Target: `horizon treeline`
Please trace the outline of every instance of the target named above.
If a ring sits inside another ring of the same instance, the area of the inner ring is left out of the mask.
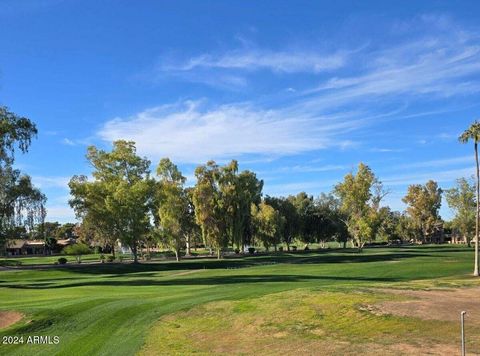
[[[247,246],[263,246],[267,251],[285,245],[288,251],[294,243],[320,243],[322,247],[331,240],[345,246],[348,240],[360,251],[366,242],[381,241],[408,241],[433,242],[445,226],[439,214],[443,192],[435,181],[430,180],[424,185],[410,185],[403,201],[408,205],[405,212],[393,211],[381,202],[388,193],[368,165],[360,163],[356,171],[348,174],[329,192],[316,197],[303,192],[285,197],[263,196],[263,182],[250,170],[239,171],[236,159],[225,165],[210,161],[195,168],[196,183],[192,188],[185,185],[186,179],[175,164],[168,158],[161,159],[154,173],[150,171],[151,161],[136,154],[135,142],[120,140],[114,142],[111,151],[100,150],[93,146],[88,148],[87,158],[93,168],[93,181],[84,176],[74,176],[69,184],[73,198],[70,203],[80,221],[79,232],[81,239],[113,251],[117,240],[130,248],[136,262],[140,248],[162,246],[175,252],[178,260],[182,253],[190,254],[192,245],[201,244],[215,252],[219,259],[227,247],[242,252]],[[463,178],[457,187],[447,191],[447,202],[462,217],[449,223],[470,241],[472,229],[471,209],[475,207],[475,197],[470,194],[473,188],[470,182]]]

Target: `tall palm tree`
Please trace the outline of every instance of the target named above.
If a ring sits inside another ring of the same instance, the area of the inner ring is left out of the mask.
[[[480,140],[480,122],[476,121],[467,129],[463,132],[459,139],[460,143],[466,143],[472,139],[474,143],[474,147],[476,166],[476,198],[477,204],[476,219],[475,242],[475,255],[474,272],[474,276],[479,276],[479,234],[480,212],[480,173],[478,151],[478,143]]]

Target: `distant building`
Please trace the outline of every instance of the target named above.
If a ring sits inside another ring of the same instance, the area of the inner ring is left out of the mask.
[[[60,249],[62,249],[66,247],[71,245],[76,244],[76,239],[72,238],[66,238],[68,239],[63,239],[57,240],[57,245],[58,245]]]
[[[31,240],[15,239],[13,240],[7,240],[6,248],[6,252],[8,256],[23,255],[41,255],[45,254],[45,242],[42,240]]]

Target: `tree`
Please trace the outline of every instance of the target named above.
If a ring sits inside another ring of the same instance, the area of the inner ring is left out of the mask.
[[[422,232],[422,242],[431,242],[431,236],[436,232],[441,221],[439,214],[439,210],[441,206],[441,202],[442,190],[440,189],[435,181],[430,180],[424,185],[409,185],[406,196],[401,200],[408,205],[406,212],[412,219],[415,225]]]
[[[21,174],[19,170],[13,168],[15,150],[19,149],[21,153],[26,153],[30,145],[32,138],[36,137],[37,131],[35,124],[27,118],[19,116],[10,111],[5,107],[0,107],[0,245],[5,245],[6,240],[10,233],[16,231],[18,227],[26,226],[32,229],[35,223],[42,222],[46,214],[44,206],[45,206],[46,198],[38,189],[34,187],[29,176]]]
[[[343,182],[335,186],[334,193],[340,201],[340,209],[345,215],[345,223],[351,236],[352,236],[354,245],[361,251],[366,241],[375,237],[376,231],[378,224],[376,212],[378,211],[380,202],[385,194],[381,184],[368,166],[360,163],[356,174],[350,173],[345,176]]]
[[[8,108],[0,106],[0,163],[3,165],[8,165],[13,163],[14,159],[15,148],[18,147],[22,153],[26,153],[31,143],[32,138],[36,136],[38,132],[35,124],[27,118],[19,116],[14,113],[9,111]]]
[[[197,180],[193,193],[193,200],[195,208],[195,213],[196,221],[201,228],[202,236],[206,245],[216,250],[218,259],[221,259],[221,250],[227,246],[227,240],[224,204],[218,181],[221,173],[218,165],[214,161],[210,161],[203,165],[196,168],[195,173]]]
[[[238,163],[233,160],[227,165],[220,167],[214,161],[210,161],[205,165],[197,167],[195,174],[197,178],[197,183],[192,193],[196,220],[201,229],[204,240],[208,246],[217,250],[217,254],[220,258],[221,250],[227,246],[229,242],[237,247],[244,246],[249,242],[252,232],[251,212],[250,208],[251,204],[259,204],[263,182],[257,179],[254,173],[248,171],[238,172]]]
[[[455,216],[452,222],[452,227],[460,232],[461,235],[465,238],[469,247],[471,244],[471,239],[475,230],[475,211],[476,207],[475,188],[475,184],[469,182],[466,178],[457,179],[456,186],[446,191],[446,199],[449,207],[455,211]]]
[[[72,223],[65,223],[58,227],[58,228],[55,233],[55,237],[57,240],[60,239],[65,239],[76,238],[75,227],[76,229],[76,224]]]
[[[262,243],[267,251],[273,245],[276,252],[277,250],[277,246],[281,240],[281,233],[286,219],[276,210],[271,206],[262,201],[258,207],[254,204],[251,205],[252,213],[252,218],[254,225],[254,236],[258,238]]]
[[[460,143],[468,143],[471,139],[474,143],[474,153],[476,165],[476,212],[475,237],[475,250],[474,273],[473,271],[474,276],[479,276],[479,235],[480,213],[480,172],[478,152],[478,144],[480,136],[480,122],[475,121],[468,129],[463,132],[459,138]]]
[[[77,263],[81,263],[81,256],[86,254],[90,254],[91,252],[90,248],[86,245],[82,243],[76,243],[78,244],[71,245],[64,248],[63,250],[65,254],[75,256]]]
[[[313,197],[304,192],[301,192],[294,196],[289,196],[287,199],[292,203],[296,210],[297,224],[295,233],[295,237],[307,244],[312,242],[315,234],[315,230],[318,226],[319,223],[316,218],[317,218],[314,204]]]
[[[108,207],[106,198],[108,194],[107,186],[107,182],[98,180],[91,182],[88,181],[86,176],[74,176],[69,183],[72,198],[69,202],[70,206],[74,209],[77,217],[81,222],[76,230],[76,234],[78,235],[80,240],[90,245],[94,243],[100,244],[104,250],[111,250],[115,258],[115,244],[120,237],[117,233],[117,222]]]
[[[275,197],[265,196],[265,203],[275,208],[284,218],[284,222],[281,235],[283,241],[287,246],[287,250],[290,251],[290,246],[294,239],[299,233],[300,225],[300,221],[297,210],[293,203],[288,199],[284,197]]]
[[[139,157],[136,153],[135,143],[129,141],[120,140],[114,142],[112,152],[100,150],[93,146],[88,147],[87,159],[94,168],[93,175],[95,181],[89,182],[85,176],[74,176],[69,184],[73,198],[69,203],[81,218],[102,236],[112,236],[111,241],[119,240],[131,248],[134,259],[134,263],[138,263],[138,254],[139,242],[149,231],[150,227],[152,188],[152,181],[149,176],[149,167],[150,163],[147,159]]]
[[[186,179],[172,162],[168,158],[164,158],[160,162],[157,168],[157,175],[160,180],[158,184],[159,208],[158,207],[159,223],[160,227],[159,231],[164,245],[174,250],[177,262],[179,261],[181,248],[185,245],[190,231],[189,220],[190,212],[190,208],[188,196],[184,186]]]
[[[348,239],[348,230],[343,220],[344,220],[340,209],[340,202],[331,194],[326,194],[322,193],[315,202],[317,219],[316,228],[316,233],[317,235],[316,240],[320,242],[322,247],[325,247],[326,242],[330,240],[336,240],[339,244],[343,244],[345,246]]]

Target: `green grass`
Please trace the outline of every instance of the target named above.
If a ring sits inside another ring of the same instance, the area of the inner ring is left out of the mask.
[[[145,342],[153,337],[149,332],[161,317],[212,302],[221,301],[237,302],[244,300],[248,303],[231,305],[239,314],[242,310],[249,313],[256,307],[251,301],[271,294],[299,290],[312,290],[333,293],[346,293],[373,287],[388,287],[392,288],[433,286],[478,285],[470,276],[473,258],[472,249],[453,246],[422,246],[399,248],[372,248],[360,253],[350,250],[328,250],[220,260],[196,260],[181,262],[156,262],[137,265],[125,264],[109,264],[94,266],[83,265],[64,268],[9,271],[0,271],[0,310],[14,310],[26,313],[25,321],[0,332],[0,337],[4,335],[59,335],[61,340],[59,345],[0,345],[0,354],[17,355],[50,355],[55,354],[72,355],[131,355],[141,350]]]
[[[0,257],[0,266],[27,266],[36,265],[47,264],[51,265],[58,261],[59,258],[63,257],[67,259],[68,263],[76,263],[75,256],[70,256],[62,254],[63,255],[47,256],[40,256],[18,257]],[[100,254],[90,254],[84,255],[81,257],[82,262],[100,262]]]

